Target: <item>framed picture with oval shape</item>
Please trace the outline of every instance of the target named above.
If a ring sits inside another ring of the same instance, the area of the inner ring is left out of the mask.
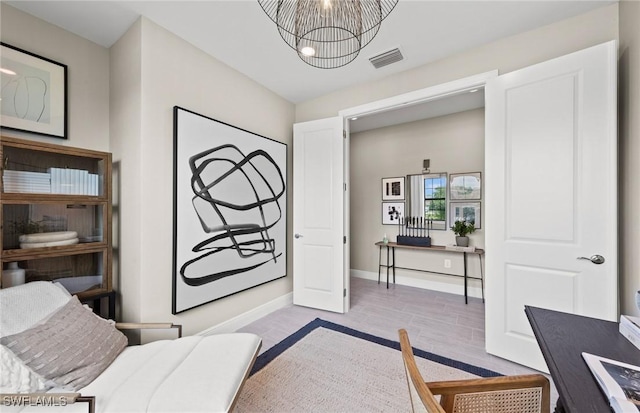
[[[1,91],[0,112],[0,125],[5,129],[33,133],[67,140],[67,66],[36,54],[0,42],[0,79]]]

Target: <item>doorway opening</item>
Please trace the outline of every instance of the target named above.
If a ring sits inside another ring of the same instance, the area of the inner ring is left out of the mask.
[[[349,290],[349,276],[377,280],[379,275],[379,250],[374,244],[386,237],[394,242],[400,228],[383,221],[385,206],[395,204],[407,214],[419,215],[418,210],[410,212],[411,192],[405,190],[403,199],[391,202],[383,200],[382,182],[384,178],[401,178],[406,183],[412,175],[429,173],[483,172],[484,168],[484,85],[488,79],[497,76],[497,70],[342,111],[346,131],[345,155],[347,186],[345,226],[349,242],[345,246],[345,285]],[[397,267],[430,269],[435,272],[462,273],[463,260],[445,253],[425,254],[419,251],[396,251]],[[460,279],[436,274],[397,269],[396,282],[404,285],[458,294],[462,294],[463,288]],[[430,232],[433,245],[455,244],[453,234],[449,229],[451,221],[450,203],[446,192],[444,201],[446,218],[440,227]],[[481,297],[480,283],[470,282],[469,296]],[[484,246],[484,235],[481,229],[475,233],[473,240],[480,249]],[[479,263],[469,262],[470,275],[480,273]],[[386,271],[381,272],[382,283],[386,281]],[[428,171],[424,167],[424,160],[429,160]]]

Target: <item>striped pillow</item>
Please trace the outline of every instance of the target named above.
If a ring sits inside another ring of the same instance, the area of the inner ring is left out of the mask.
[[[99,318],[82,306],[77,297],[73,296],[68,303],[55,312],[44,322],[22,332],[1,338],[0,343],[4,345],[36,373],[58,386],[73,390],[77,390],[87,385],[105,370],[127,345],[127,338],[109,322]]]

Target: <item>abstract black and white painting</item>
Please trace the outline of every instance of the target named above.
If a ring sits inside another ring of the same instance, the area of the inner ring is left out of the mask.
[[[198,114],[176,106],[174,110],[174,245],[173,312],[175,314],[268,282],[286,276],[286,263],[287,145],[282,143]]]

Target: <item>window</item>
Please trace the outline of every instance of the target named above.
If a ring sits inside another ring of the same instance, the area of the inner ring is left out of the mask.
[[[446,174],[434,174],[430,175],[424,175],[424,215],[426,220],[441,221],[446,225],[446,205],[447,183],[447,178]]]

